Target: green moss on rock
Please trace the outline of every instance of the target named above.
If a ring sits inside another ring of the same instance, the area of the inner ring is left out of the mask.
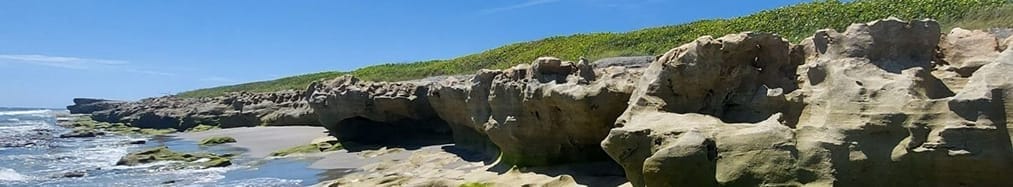
[[[297,154],[316,153],[334,151],[342,149],[344,147],[339,144],[335,142],[321,142],[319,143],[304,145],[297,146],[277,151],[272,153],[271,156],[277,156],[279,157],[286,156]]]
[[[212,130],[220,128],[217,126],[203,124],[199,124],[199,125],[193,127],[187,130],[186,132],[200,132]]]
[[[491,183],[472,182],[471,182],[467,183],[464,183],[458,186],[461,187],[488,187],[492,186]]]
[[[235,138],[224,136],[213,136],[211,137],[205,138],[200,141],[198,145],[203,145],[205,146],[222,144],[229,143],[233,143],[237,142]]]
[[[67,122],[63,122],[58,125],[75,129],[75,131],[88,131],[105,132],[115,134],[129,134],[152,135],[161,135],[178,132],[174,129],[148,129],[129,126],[128,124],[122,123],[115,123],[101,122],[93,120],[88,116],[81,116]]]
[[[121,158],[116,165],[123,165],[132,166],[162,161],[181,161],[181,164],[177,165],[179,167],[189,167],[194,166],[202,168],[219,167],[223,167],[231,165],[231,158],[234,155],[228,154],[218,155],[210,153],[183,153],[172,151],[168,147],[162,146],[154,148],[131,153]]]

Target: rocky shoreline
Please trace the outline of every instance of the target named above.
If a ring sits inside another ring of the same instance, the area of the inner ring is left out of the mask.
[[[599,64],[582,60],[575,62],[549,57],[538,58],[534,62],[503,70],[483,70],[472,75],[399,82],[368,82],[348,76],[314,83],[305,90],[264,93],[241,93],[211,98],[160,97],[128,102],[76,98],[71,113],[91,114],[93,120],[137,127],[185,131],[199,126],[236,127],[302,125],[323,126],[349,151],[369,150],[378,146],[412,148],[451,143],[457,148],[499,159],[496,164],[517,168],[567,166],[606,162],[593,170],[615,169],[634,186],[809,186],[1013,186],[1013,181],[1001,174],[1013,168],[1013,121],[1013,37],[1001,33],[955,29],[944,35],[935,20],[907,21],[888,19],[849,26],[845,31],[821,30],[796,45],[774,34],[748,32],[718,37],[705,36],[669,51],[648,64],[616,62]],[[364,186],[434,184],[434,178],[416,176],[403,172],[393,184],[388,176],[356,180]],[[552,180],[541,185],[572,185],[579,180]],[[442,185],[457,185],[472,181],[440,179]]]

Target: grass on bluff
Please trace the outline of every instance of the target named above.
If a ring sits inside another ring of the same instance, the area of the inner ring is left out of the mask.
[[[851,2],[829,1],[817,1],[768,10],[737,18],[703,20],[682,24],[644,29],[621,33],[593,33],[551,37],[539,40],[512,44],[469,55],[447,60],[434,60],[411,63],[387,64],[366,67],[350,72],[326,72],[295,76],[275,80],[203,89],[181,93],[177,96],[188,97],[215,96],[237,91],[264,92],[291,89],[304,89],[312,81],[351,74],[364,80],[383,81],[394,81],[416,79],[430,76],[472,73],[480,69],[503,69],[517,64],[528,63],[539,56],[553,56],[571,60],[584,56],[592,60],[609,57],[640,55],[656,55],[705,35],[719,36],[746,31],[753,31],[777,33],[783,37],[795,42],[810,36],[817,30],[828,28],[842,30],[852,23],[860,23],[890,17],[897,17],[905,20],[931,18],[939,20],[946,29],[958,26],[971,29],[980,29],[994,27],[1013,27],[1013,0],[857,0]]]

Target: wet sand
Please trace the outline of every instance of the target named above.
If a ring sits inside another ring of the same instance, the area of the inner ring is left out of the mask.
[[[493,160],[481,155],[457,149],[451,144],[434,144],[409,148],[385,147],[350,152],[346,150],[289,156],[293,158],[311,160],[307,168],[334,172],[321,174],[320,178],[328,180],[317,185],[324,186],[334,185],[343,186],[406,186],[421,185],[454,186],[474,182],[489,183],[495,186],[517,186],[524,185],[547,186],[629,186],[620,171],[612,172],[617,166],[594,164],[559,167],[533,168],[515,168],[499,165]],[[202,132],[174,134],[175,137],[191,141],[199,141],[204,138],[214,136],[229,136],[235,138],[237,142],[224,145],[248,150],[245,154],[257,158],[266,158],[272,152],[291,147],[308,144],[315,139],[327,135],[323,127],[289,126],[287,127],[258,127],[219,129]],[[586,173],[598,170],[602,173]]]
[[[208,137],[217,136],[226,136],[235,138],[238,142],[224,145],[242,148],[249,151],[245,153],[252,157],[263,158],[267,157],[273,152],[291,147],[310,144],[312,140],[321,137],[327,136],[326,130],[322,127],[298,126],[283,126],[279,127],[251,127],[220,129],[211,130],[202,132],[184,133],[173,134],[176,137],[195,142]]]

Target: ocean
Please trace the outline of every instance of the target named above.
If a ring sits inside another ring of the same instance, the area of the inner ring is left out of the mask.
[[[240,156],[233,159],[233,165],[228,167],[204,169],[170,169],[163,167],[168,163],[157,163],[135,166],[116,166],[115,163],[123,156],[130,152],[164,145],[176,151],[193,152],[239,153],[245,150],[226,146],[202,147],[191,141],[186,141],[168,136],[140,136],[108,135],[91,138],[59,138],[60,135],[71,130],[56,125],[57,117],[68,114],[66,110],[13,108],[0,108],[0,186],[306,186],[316,184],[326,177],[326,171],[307,168],[310,160],[290,159],[259,159]],[[132,145],[127,142],[141,139],[147,140],[145,145]]]

